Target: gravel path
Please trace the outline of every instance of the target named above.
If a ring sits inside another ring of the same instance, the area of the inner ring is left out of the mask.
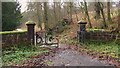
[[[94,59],[91,57],[90,56],[81,54],[75,50],[67,48],[67,46],[63,45],[61,45],[57,51],[59,51],[55,53],[54,56],[45,56],[44,61],[45,65],[50,66],[111,66],[108,64],[107,63],[106,61],[100,61],[95,58]]]
[[[100,66],[108,66],[104,68],[116,68],[112,66],[114,65],[110,65],[107,61],[103,60],[105,61],[100,61],[96,58],[94,58],[90,56],[77,51],[76,49],[73,49],[74,47],[71,48],[69,45],[60,45],[59,48],[52,48],[52,51],[54,52],[51,52],[42,56],[38,56],[34,58],[33,58],[30,60],[23,63],[22,66],[93,66],[95,67],[94,68],[96,68],[95,66],[97,66],[100,68],[102,67],[99,67]],[[21,66],[20,64],[19,66]],[[93,67],[90,67],[92,68],[93,68]]]

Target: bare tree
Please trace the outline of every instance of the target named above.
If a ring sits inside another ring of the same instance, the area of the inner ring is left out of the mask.
[[[74,11],[76,16],[76,20],[79,21],[78,16],[76,9]]]
[[[37,13],[36,13],[38,21],[38,25],[40,28],[41,30],[42,28],[41,24],[42,22],[42,17],[40,13],[40,9],[41,11],[40,7],[41,3],[39,2],[37,2],[36,5],[36,9]],[[42,6],[41,5],[41,7],[42,7]]]
[[[120,32],[120,1],[118,5],[117,4],[118,12],[117,21],[117,25],[118,25],[115,30],[111,30],[113,31],[111,32],[118,33]]]
[[[95,5],[95,13],[96,11],[95,15],[95,19],[100,19],[101,18],[100,13],[100,6],[98,2],[95,2],[94,7]]]
[[[111,12],[110,9],[110,2],[107,2],[107,19],[110,23],[112,21],[110,13]]]
[[[44,20],[45,28],[46,32],[48,29],[48,15],[47,11],[48,7],[47,6],[47,2],[44,2]],[[45,33],[45,45],[47,42],[47,37],[46,34],[48,33]]]
[[[116,32],[120,32],[120,7],[118,7],[118,14],[117,18],[118,16],[117,20],[118,26],[116,30],[118,31]]]
[[[44,2],[44,17],[45,29],[47,30],[48,29],[47,27],[48,25],[47,26],[48,22],[48,15],[47,11],[48,7],[47,6],[47,2]]]
[[[67,10],[67,14],[69,19],[70,19],[70,14],[69,3],[66,3],[67,7],[66,5]]]
[[[70,14],[70,19],[72,23],[72,15],[73,3],[71,1],[69,4]]]
[[[57,2],[58,12],[58,17],[60,21],[61,19],[61,3],[59,2]]]
[[[87,17],[88,20],[89,28],[92,28],[92,25],[90,19],[88,12],[87,6],[87,2],[84,0],[84,5],[85,13]]]
[[[104,23],[103,21],[103,28],[107,28],[107,26],[105,18],[104,11],[103,12],[104,7],[102,3],[100,2],[98,2],[99,7],[100,5],[100,9],[103,19]]]
[[[39,26],[41,30],[42,26],[41,28],[42,18],[42,8],[41,10],[42,6],[42,3],[40,2],[30,2],[29,1],[28,6],[27,12],[30,12],[29,16],[29,20],[32,20],[36,22],[37,25],[38,23],[38,28]]]
[[[84,20],[86,20],[86,15],[84,11],[84,3],[82,2],[78,2],[78,4],[82,13],[84,17]]]
[[[54,4],[53,8],[55,21],[55,22],[59,21],[57,19],[56,8],[56,2],[54,2]]]

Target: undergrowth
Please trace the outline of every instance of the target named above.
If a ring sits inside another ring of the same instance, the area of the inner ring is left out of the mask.
[[[15,64],[21,64],[24,60],[28,60],[29,59],[33,56],[36,56],[46,52],[49,52],[49,50],[44,48],[41,48],[37,46],[36,47],[31,45],[23,44],[18,44],[20,45],[15,45],[12,47],[2,49],[2,61],[3,59],[2,64],[3,66],[7,66]]]
[[[120,55],[119,49],[118,45],[119,47],[119,43],[112,41],[106,41],[108,42],[104,41],[87,41],[86,43],[85,41],[85,46],[88,50],[97,52],[101,54],[102,55],[108,55],[114,58],[119,58],[118,55],[119,53]]]
[[[95,40],[91,40],[87,41],[87,39],[84,44],[82,43],[78,43],[80,42],[76,39],[70,39],[72,40],[67,40],[66,43],[70,45],[77,45],[81,46],[86,49],[87,49],[88,52],[99,53],[99,54],[104,56],[105,55],[111,56],[112,57],[116,59],[120,58],[120,47],[119,47],[120,45],[120,41],[115,41],[117,42],[113,41],[101,41],[103,40],[99,41]]]

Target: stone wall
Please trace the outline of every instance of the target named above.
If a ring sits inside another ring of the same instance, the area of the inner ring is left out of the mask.
[[[2,34],[2,47],[16,45],[14,44],[25,43],[27,42],[27,32],[23,32],[19,33],[14,33]]]
[[[108,41],[118,39],[120,40],[120,34],[118,34],[107,32],[100,31],[96,32],[90,31],[91,32],[87,32],[86,35],[86,39],[97,40],[103,40]]]
[[[100,41],[99,40],[107,41],[116,40],[114,39],[120,40],[120,34],[117,34],[105,31],[87,31],[84,36],[85,36],[86,40],[96,40]],[[80,31],[78,31],[78,37],[82,38],[80,37],[82,36]]]

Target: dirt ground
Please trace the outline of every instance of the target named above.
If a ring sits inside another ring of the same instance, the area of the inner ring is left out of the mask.
[[[86,54],[84,54],[80,52],[79,53],[76,47],[75,47],[63,44],[60,44],[58,48],[53,48],[51,49],[51,53],[47,54],[45,54],[42,56],[40,56],[32,57],[32,59],[24,62],[22,65],[18,65],[21,66],[109,66],[109,68],[114,68],[113,66],[115,65],[110,64],[106,61],[105,60],[101,61],[96,58],[94,58]]]

